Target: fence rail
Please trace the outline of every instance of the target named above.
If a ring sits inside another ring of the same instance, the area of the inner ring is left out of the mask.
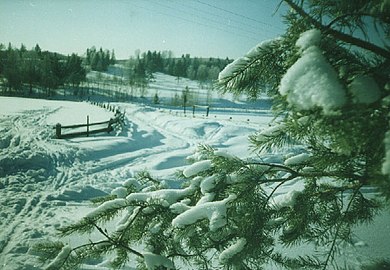
[[[113,126],[112,125],[121,121],[121,117],[118,116],[107,121],[93,123],[89,123],[89,116],[87,116],[87,123],[85,124],[80,124],[63,126],[59,123],[58,122],[54,128],[56,131],[56,138],[61,139],[78,137],[85,136],[89,137],[89,135],[94,134],[106,132],[108,133],[112,131],[113,130]],[[64,129],[73,129],[82,128],[85,127],[87,131],[82,131],[70,133],[67,133],[63,134],[62,131]],[[98,129],[90,130],[91,125],[92,126],[96,126],[99,125],[107,125],[106,127]]]

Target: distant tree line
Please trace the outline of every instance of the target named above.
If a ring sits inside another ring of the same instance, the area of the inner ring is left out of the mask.
[[[66,56],[60,54],[47,51],[42,51],[38,44],[32,49],[28,51],[23,43],[20,48],[14,48],[10,43],[7,47],[0,43],[0,78],[2,78],[3,84],[9,92],[22,90],[28,87],[28,92],[31,96],[35,87],[46,90],[47,95],[51,95],[53,90],[65,85],[66,84],[75,88],[79,86],[81,82],[86,80],[86,71],[82,64],[82,58],[74,54]]]
[[[91,67],[91,70],[103,72],[101,71],[107,71],[109,65],[111,65],[115,64],[116,60],[114,50],[111,51],[107,50],[103,50],[101,47],[98,51],[95,47],[93,47],[88,49],[87,48],[85,61],[87,65]]]
[[[233,61],[228,58],[224,59],[214,58],[196,58],[198,57],[191,58],[190,54],[183,55],[179,58],[174,58],[172,53],[152,51],[148,51],[140,56],[137,57],[138,61],[142,64],[146,72],[149,73],[160,72],[177,77],[188,78],[192,80],[197,80],[201,82],[210,82],[217,79],[220,71],[228,64]]]
[[[54,94],[54,90],[66,86],[75,90],[75,95],[81,83],[87,81],[86,76],[89,70],[101,72],[107,72],[109,67],[117,62],[114,50],[110,51],[106,49],[93,47],[87,49],[85,54],[81,57],[73,53],[67,56],[53,52],[43,51],[38,44],[29,51],[23,43],[19,49],[10,44],[6,45],[0,44],[0,87],[9,94],[22,93],[32,95],[34,91],[38,93],[45,93],[49,96]],[[149,83],[153,78],[153,73],[160,72],[180,78],[187,78],[204,83],[210,83],[216,80],[220,71],[232,61],[230,59],[206,58],[191,58],[189,53],[178,58],[173,56],[172,51],[148,51],[143,53],[136,53],[136,57],[128,60],[126,64],[121,67],[126,78],[124,82],[130,86],[130,97],[135,96],[145,97]],[[97,82],[102,79],[101,73],[97,73]]]

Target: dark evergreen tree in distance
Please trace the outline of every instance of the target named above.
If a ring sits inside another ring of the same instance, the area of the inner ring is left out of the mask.
[[[65,84],[69,84],[76,88],[86,77],[86,71],[82,64],[82,59],[75,54],[67,57],[59,54],[41,50],[38,44],[32,49],[28,50],[23,46],[19,49],[13,48],[10,43],[7,50],[0,50],[0,76],[4,76],[10,95],[14,89],[19,94],[23,94],[23,87],[28,86],[28,95],[32,95],[34,87],[44,88],[48,96],[53,94],[53,90],[57,89]]]
[[[205,59],[194,57],[196,58],[191,58],[190,54],[183,55],[179,58],[173,58],[171,54],[163,53],[155,51],[147,51],[146,53],[142,53],[140,58],[143,62],[146,70],[149,73],[161,72],[170,75],[180,78],[187,78],[200,81],[204,83],[214,81],[218,78],[218,74],[225,66],[232,62],[228,58],[224,59],[210,58]]]
[[[70,83],[73,87],[73,88],[78,87],[80,83],[86,79],[86,70],[83,68],[82,63],[82,59],[75,54],[71,54],[73,55],[67,57],[66,67],[67,75],[66,82]]]
[[[110,55],[109,50],[103,50],[103,47],[96,51],[96,47],[92,47],[86,50],[85,64],[91,66],[91,70],[98,71],[100,72],[107,71],[109,65],[115,64],[116,59],[115,58],[115,54],[113,49]]]
[[[9,44],[7,51],[6,50],[3,66],[3,72],[4,76],[7,80],[8,88],[9,92],[12,89],[18,90],[20,89],[22,85],[21,64],[20,60],[20,56],[17,50],[13,50],[11,44]]]

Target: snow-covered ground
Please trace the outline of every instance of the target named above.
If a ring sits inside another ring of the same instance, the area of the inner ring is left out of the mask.
[[[110,103],[125,112],[125,126],[120,130],[106,134],[99,134],[88,137],[60,140],[56,139],[54,127],[57,122],[65,125],[86,123],[87,114],[92,122],[106,121],[113,116],[112,112],[86,102],[62,101],[0,97],[0,268],[6,270],[27,269],[42,269],[38,259],[30,250],[31,245],[43,239],[52,239],[56,237],[56,229],[78,219],[91,210],[89,199],[107,194],[140,171],[144,169],[174,185],[173,175],[177,170],[187,168],[186,157],[191,155],[200,143],[210,145],[240,157],[247,157],[254,154],[249,149],[248,136],[257,130],[266,128],[273,118],[268,110],[244,110],[246,104],[235,101],[224,102],[218,101],[219,109],[211,112],[208,118],[201,113],[184,115],[181,109],[165,108],[134,103]],[[390,257],[389,244],[390,219],[388,215],[381,215],[373,226],[376,231],[375,236],[366,237],[370,230],[365,227],[358,228],[358,239],[370,245],[360,243],[359,251],[365,251],[353,260],[356,264],[369,256]],[[158,73],[150,91],[158,89],[159,95],[166,91],[183,87],[174,85],[175,79]],[[230,106],[222,108],[221,104],[235,104],[234,109]],[[101,262],[90,262],[95,266]],[[100,266],[92,269],[106,269]],[[287,184],[283,191],[288,192]]]

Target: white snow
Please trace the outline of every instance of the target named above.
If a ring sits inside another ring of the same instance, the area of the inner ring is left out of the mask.
[[[288,158],[284,161],[284,165],[289,166],[299,165],[306,162],[309,158],[310,160],[310,155],[306,153],[302,153]]]
[[[184,176],[186,177],[190,177],[198,174],[211,168],[212,164],[211,160],[203,160],[192,164],[192,165],[186,168],[183,172]]]
[[[61,251],[52,262],[48,265],[46,269],[49,270],[51,270],[60,269],[60,268],[63,264],[65,260],[70,254],[72,250],[72,249],[69,245],[65,245],[62,249]]]
[[[260,51],[268,46],[272,45],[272,43],[274,43],[280,40],[281,39],[280,37],[278,38],[272,39],[263,41],[261,42],[251,49],[246,53],[246,57],[251,58],[256,57]]]
[[[309,110],[318,107],[323,109],[325,115],[334,114],[337,109],[343,106],[346,102],[346,91],[338,80],[337,73],[322,54],[321,50],[315,46],[311,46],[302,52],[302,56],[290,67],[282,78],[279,88],[280,95],[287,96],[288,102],[299,110]]]
[[[114,210],[122,208],[126,206],[127,205],[127,201],[126,200],[122,198],[118,198],[113,200],[107,201],[100,205],[92,211],[87,214],[86,217],[89,218],[95,218],[104,212],[111,210]]]
[[[389,180],[390,178],[390,131],[387,131],[386,134],[384,141],[385,149],[386,152],[384,161],[382,165],[382,173],[389,176]]]
[[[223,81],[221,80],[227,79],[235,74],[240,67],[242,67],[248,62],[249,58],[245,57],[240,57],[236,59],[233,62],[229,64],[219,73],[218,80]]]
[[[235,243],[231,245],[223,251],[221,253],[219,256],[219,260],[223,263],[225,263],[235,255],[241,252],[247,243],[246,239],[244,238],[239,238]]]
[[[186,204],[182,202],[178,202],[173,204],[170,206],[170,208],[173,213],[180,214],[191,208]]]
[[[381,94],[380,93],[379,87],[376,82],[373,78],[369,76],[363,75],[364,76],[359,76],[355,77],[349,85],[349,90],[352,94],[353,98],[353,101],[356,103],[366,104],[370,104],[379,100]]]
[[[88,114],[91,122],[107,121],[114,113],[85,102],[63,101],[21,98],[0,97],[0,268],[9,270],[46,268],[30,250],[32,245],[43,240],[58,238],[57,228],[77,221],[89,214],[96,217],[101,211],[124,206],[123,217],[107,229],[124,229],[141,208],[126,206],[135,199],[162,203],[173,212],[178,211],[178,225],[190,224],[195,217],[207,221],[211,229],[216,230],[226,224],[226,210],[234,197],[228,197],[221,201],[213,202],[216,196],[212,191],[213,181],[203,183],[204,194],[194,207],[186,197],[195,188],[199,189],[204,177],[191,178],[191,186],[183,192],[177,191],[178,184],[174,180],[177,171],[187,170],[189,178],[209,167],[211,161],[190,166],[186,158],[194,153],[200,144],[206,143],[216,149],[215,155],[227,157],[250,158],[257,154],[250,152],[248,136],[266,128],[274,117],[269,110],[250,110],[249,103],[229,100],[225,97],[215,99],[208,118],[200,115],[184,115],[182,108],[159,108],[138,103],[111,103],[125,112],[125,125],[121,131],[78,138],[59,140],[54,138],[54,124],[68,125],[85,123]],[[155,73],[156,81],[151,84],[150,91],[158,90],[161,97],[170,97],[175,91],[181,93],[187,84],[202,97],[206,96],[207,89],[199,88],[197,83],[182,78],[179,82],[173,77]],[[163,180],[167,186],[163,191],[147,195],[143,185],[135,180],[137,173],[148,169],[152,175]],[[376,246],[376,241],[371,241],[370,246],[361,257],[380,253],[389,256],[388,249],[382,249],[389,241],[385,230],[389,223],[385,214],[381,227],[384,231],[378,239],[383,242],[382,246]],[[118,199],[93,209],[90,199],[110,194],[116,195]],[[104,262],[88,261],[82,268],[107,270],[109,258],[104,258]],[[72,246],[89,241],[87,237],[74,236],[64,240]],[[300,190],[287,183],[278,189],[278,195],[287,194],[291,189]],[[159,232],[159,223],[151,223],[148,229],[152,232]],[[238,181],[239,176],[232,174],[228,180],[228,184]],[[388,149],[388,157],[383,168],[389,172],[390,154]],[[137,191],[127,199],[127,188]],[[66,246],[57,262],[70,250]],[[135,269],[135,265],[130,262],[126,269]],[[194,154],[195,160],[199,161],[201,157]],[[276,133],[284,129],[278,126]]]
[[[233,193],[228,197],[221,201],[208,202],[201,204],[197,205],[182,213],[172,220],[172,225],[176,227],[181,228],[207,218],[209,221],[209,227],[211,231],[215,231],[220,228],[226,225],[227,221],[226,213],[228,206],[227,204],[235,199],[236,197]]]
[[[265,140],[269,137],[271,136],[275,136],[282,132],[285,127],[284,124],[278,123],[280,124],[275,124],[271,126],[261,129],[261,131],[257,133],[257,140],[261,141]]]
[[[275,42],[279,41],[281,38],[279,37],[274,39],[273,39],[260,42],[260,43],[248,51],[245,56],[237,58],[231,63],[226,66],[219,74],[218,80],[221,81],[227,79],[229,79],[229,77],[235,76],[239,70],[247,64],[251,59],[256,57],[261,50],[261,49],[265,48]]]
[[[161,266],[165,267],[169,270],[171,269],[171,270],[175,269],[173,262],[165,257],[160,255],[145,252],[143,254],[146,266],[148,270],[154,270]]]
[[[235,157],[235,156],[226,151],[222,150],[216,150],[215,152],[214,150],[214,155],[216,156],[223,157],[229,159],[234,159]]]
[[[214,175],[207,177],[202,181],[200,185],[201,191],[201,192],[203,195],[207,193],[208,193],[214,189],[217,182],[216,183],[218,175]]]
[[[278,209],[285,207],[292,207],[294,206],[296,202],[296,198],[301,194],[302,188],[294,188],[292,189],[286,193],[278,195],[272,198],[270,202],[272,206]]]
[[[125,198],[127,196],[127,192],[128,193],[126,188],[122,187],[118,187],[111,191],[111,194],[117,196],[119,198]]]
[[[296,42],[296,46],[300,48],[302,51],[305,50],[311,46],[317,46],[320,44],[321,38],[321,31],[317,29],[311,29],[301,34],[299,38]]]
[[[126,197],[126,201],[130,203],[133,202],[150,202],[152,201],[157,203],[158,201],[164,206],[169,206],[175,203],[180,199],[181,199],[190,194],[194,191],[194,187],[190,185],[190,187],[183,189],[165,189],[154,191],[146,192],[132,193]]]

